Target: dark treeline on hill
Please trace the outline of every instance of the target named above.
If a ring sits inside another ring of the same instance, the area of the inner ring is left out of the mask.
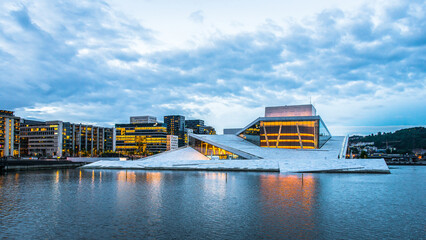
[[[374,146],[380,149],[383,149],[387,147],[391,147],[396,148],[397,153],[407,153],[412,152],[413,149],[426,149],[426,128],[422,127],[413,127],[415,128],[410,128],[398,130],[393,133],[383,133],[379,132],[375,135],[373,134],[366,136],[353,136],[349,139],[352,143],[365,142],[374,142]]]

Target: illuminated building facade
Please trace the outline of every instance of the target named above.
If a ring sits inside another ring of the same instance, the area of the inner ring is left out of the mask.
[[[116,139],[115,144],[116,152],[120,152],[124,154],[146,155],[150,155],[166,151],[167,149],[167,128],[164,124],[160,123],[133,123],[128,124],[115,124]]]
[[[241,152],[236,149],[231,150],[227,150],[227,146],[223,147],[218,144],[216,144],[207,140],[198,138],[193,135],[191,135],[190,139],[189,146],[206,156],[207,156],[212,159],[251,159],[252,155],[242,152]]]
[[[261,147],[299,149],[316,149],[321,148],[327,140],[331,138],[331,136],[328,130],[322,120],[319,116],[312,116],[310,117],[283,117],[261,118],[257,119],[247,127],[237,132],[237,135]]]
[[[20,118],[14,115],[13,111],[0,110],[0,157],[16,156],[14,157],[20,156]]]
[[[331,137],[331,135],[320,116],[315,116],[316,110],[313,105],[309,104],[310,105],[300,105],[273,107],[267,107],[265,110],[265,116],[257,119],[235,134],[261,147],[276,148],[301,149],[317,149],[322,147]]]
[[[88,156],[98,156],[105,152],[112,151],[113,139],[113,129],[89,125],[79,124],[73,124],[68,122],[56,121],[50,121],[42,122],[27,120],[23,120],[21,126],[21,137],[22,147],[21,156],[64,157],[71,156],[75,157]]]
[[[190,134],[189,145],[193,148],[206,156],[213,158],[226,159],[257,159],[255,155],[242,151],[242,147],[251,149],[254,144],[262,149],[266,148],[287,149],[319,149],[332,137],[320,116],[315,115],[317,110],[311,105],[299,105],[297,106],[267,107],[265,110],[265,117],[258,118],[243,128],[239,129],[231,129],[232,134],[227,134],[215,137],[209,137],[198,134]],[[241,141],[234,139],[237,135]]]
[[[164,124],[166,125],[167,129],[167,134],[172,135],[178,136],[178,146],[182,148],[185,144],[185,117],[180,115],[170,115],[168,116],[164,116]]]

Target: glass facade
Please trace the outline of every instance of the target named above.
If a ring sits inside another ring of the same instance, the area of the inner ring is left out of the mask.
[[[116,124],[116,151],[126,154],[143,155],[150,155],[166,151],[167,149],[167,128],[163,124],[155,123],[147,123],[145,124]]]
[[[178,136],[178,146],[181,147],[185,146],[185,117],[180,115],[170,115],[168,116],[164,116],[164,123],[166,126],[168,135],[173,135]]]
[[[90,125],[74,124],[68,122],[56,121],[38,122],[40,121],[23,120],[21,130],[21,156],[63,157],[92,156],[98,156],[105,152],[112,151],[112,147],[113,141],[112,137],[113,129],[109,128],[99,127]]]
[[[331,135],[326,126],[322,120],[320,120],[319,123],[319,148],[321,148],[331,137]]]
[[[317,121],[275,121],[271,122],[265,121],[260,121],[260,147],[285,148],[296,149],[300,148],[307,149],[312,149],[317,148],[318,142],[316,137]]]
[[[331,135],[321,119],[296,120],[261,120],[244,130],[239,136],[261,147],[296,149],[317,149],[322,147],[331,137]]]
[[[243,133],[239,134],[239,136],[252,143],[256,145],[260,146],[260,123],[258,122],[255,124],[254,124],[245,130],[244,131]]]
[[[220,159],[244,159],[244,158],[230,152],[221,148],[208,143],[202,141],[198,139],[191,137],[190,140],[189,145],[196,150],[204,155],[213,159],[213,158]]]

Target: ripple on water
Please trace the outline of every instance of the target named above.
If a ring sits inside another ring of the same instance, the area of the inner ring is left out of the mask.
[[[195,238],[212,239],[254,239],[258,238],[277,239],[287,238],[295,239],[376,238],[402,238],[408,236],[418,239],[424,238],[424,225],[425,209],[425,188],[422,182],[426,176],[424,167],[407,167],[392,169],[391,175],[373,174],[303,174],[292,174],[288,175],[272,173],[147,171],[68,170],[12,173],[0,177],[0,236],[8,238],[59,238],[63,239],[104,238],[191,239]]]

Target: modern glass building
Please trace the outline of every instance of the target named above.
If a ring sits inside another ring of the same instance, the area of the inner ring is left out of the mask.
[[[95,126],[91,125],[77,124],[59,121],[49,121],[43,122],[28,120],[23,120],[21,124],[21,156],[32,156],[55,157],[66,157],[70,156],[74,157],[85,156],[98,156],[102,153],[112,151],[113,138],[112,137],[113,129]]]
[[[185,117],[180,115],[170,115],[168,116],[164,116],[164,124],[166,125],[167,129],[167,134],[172,135],[178,136],[178,146],[181,147],[185,146]]]
[[[120,152],[124,154],[145,155],[150,155],[166,151],[167,149],[167,129],[165,125],[161,123],[131,123],[127,124],[116,124],[115,127],[116,135],[116,139],[115,144],[116,152]]]
[[[237,135],[261,147],[276,148],[301,149],[317,149],[322,147],[326,141],[330,139],[331,135],[323,121],[319,116],[305,116],[301,117],[265,117],[257,119],[244,128],[237,132]]]
[[[297,105],[289,106],[267,107],[265,110],[265,117],[260,117],[250,123],[246,127],[239,129],[234,129],[232,134],[227,134],[215,137],[209,137],[198,134],[190,134],[189,142],[191,147],[203,154],[212,158],[227,159],[255,159],[256,155],[250,154],[243,149],[252,149],[254,144],[261,148],[294,149],[319,149],[332,137],[320,116],[316,115],[316,110],[313,105],[308,105]]]
[[[236,135],[241,137],[261,147],[276,148],[299,149],[317,149],[322,147],[331,137],[331,135],[320,116],[316,116],[316,110],[313,105],[309,104],[310,105],[295,105],[289,106],[267,107],[265,109],[265,117],[260,117],[237,132]]]

